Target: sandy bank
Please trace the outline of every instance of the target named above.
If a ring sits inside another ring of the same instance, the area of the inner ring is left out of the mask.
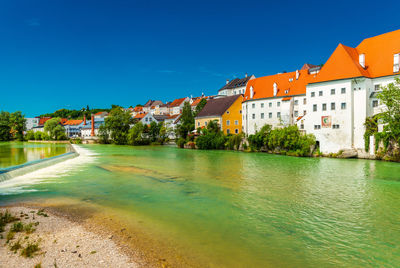
[[[0,267],[33,267],[39,263],[43,267],[140,267],[136,263],[132,262],[128,256],[120,250],[110,237],[103,237],[93,232],[87,230],[77,223],[72,222],[67,219],[56,216],[46,211],[42,213],[38,213],[38,209],[34,209],[23,207],[12,207],[8,208],[0,208],[0,212],[4,214],[6,209],[14,216],[20,219],[6,225],[4,232],[0,233]],[[14,224],[20,220],[26,227],[30,222],[35,230],[31,233],[24,231],[19,232],[15,232],[15,237],[7,242],[7,235]],[[33,244],[38,243],[39,249],[31,258],[21,256],[22,251],[29,243]],[[15,245],[20,240],[21,248],[15,253],[11,250],[11,246]]]

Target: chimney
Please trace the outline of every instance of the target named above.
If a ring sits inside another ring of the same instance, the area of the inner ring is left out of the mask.
[[[86,125],[86,115],[84,113],[83,125]]]
[[[276,82],[273,84],[273,95],[276,96],[278,91],[277,85]]]
[[[300,71],[296,70],[296,80],[298,80],[299,76],[299,72]]]
[[[91,117],[91,136],[95,136],[94,129],[94,114],[92,114]]]
[[[227,79],[226,82],[227,85],[229,83],[229,79]]]
[[[360,54],[359,57],[359,63],[364,69],[365,67],[365,54]]]
[[[245,78],[249,77],[248,76],[247,72],[246,74],[245,72]]]

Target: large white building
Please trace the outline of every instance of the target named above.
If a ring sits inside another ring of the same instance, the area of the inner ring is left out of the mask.
[[[357,47],[353,48],[339,44],[333,53],[314,80],[307,85],[307,114],[304,119],[305,131],[314,134],[320,147],[321,152],[326,153],[337,152],[341,150],[351,149],[364,153],[365,144],[364,137],[365,129],[364,125],[366,118],[372,116],[382,110],[375,95],[380,88],[394,81],[394,78],[399,76],[400,30],[392,32],[363,40]]]
[[[243,112],[243,131],[248,134],[253,134],[265,124],[269,124],[275,127],[296,124],[305,132],[314,134],[321,152],[326,153],[336,153],[342,150],[355,150],[358,154],[365,153],[365,144],[364,137],[365,129],[364,125],[366,118],[374,115],[383,111],[384,107],[378,102],[377,95],[381,87],[393,82],[395,78],[400,76],[400,30],[398,30],[364,40],[355,48],[339,45],[322,68],[306,65],[299,71],[263,77],[248,81],[242,106]],[[369,153],[373,154],[372,145]]]
[[[307,112],[306,86],[308,82],[314,79],[320,68],[319,66],[305,64],[301,69],[294,72],[283,73],[257,78],[249,81],[247,86],[242,105],[242,123],[243,131],[248,134],[253,134],[262,127],[267,124],[277,127],[296,124]],[[303,124],[300,124],[299,128],[303,128]]]

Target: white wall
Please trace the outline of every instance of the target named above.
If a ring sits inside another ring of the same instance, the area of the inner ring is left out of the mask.
[[[250,100],[242,103],[242,121],[243,131],[247,134],[254,134],[258,130],[259,130],[266,124],[272,125],[275,128],[280,126],[284,126],[296,123],[296,118],[303,115],[306,108],[306,104],[304,104],[305,94],[292,97],[289,101],[282,101],[283,97]],[[280,118],[278,118],[278,113],[280,113]],[[252,118],[254,114],[255,119]]]

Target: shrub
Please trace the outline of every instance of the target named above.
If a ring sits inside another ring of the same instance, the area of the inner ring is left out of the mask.
[[[184,146],[186,142],[187,141],[183,138],[179,138],[176,142],[176,143],[179,148],[184,148]]]

